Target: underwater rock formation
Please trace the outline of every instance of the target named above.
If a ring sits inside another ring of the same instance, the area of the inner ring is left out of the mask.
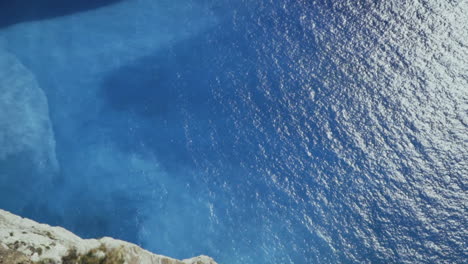
[[[212,258],[205,256],[200,256],[189,259],[182,260],[178,260],[164,256],[151,253],[133,244],[123,241],[107,237],[99,239],[82,239],[64,228],[58,227],[53,227],[20,217],[0,209],[0,264],[47,264],[217,264]]]
[[[16,156],[20,156],[24,158],[28,156],[29,161],[36,166],[36,169],[56,169],[58,168],[55,152],[55,141],[49,114],[47,98],[43,91],[39,86],[34,75],[14,56],[4,51],[0,51],[0,121],[0,161]]]
[[[59,170],[55,149],[55,139],[51,121],[49,115],[48,101],[46,95],[39,85],[34,74],[20,62],[18,58],[10,53],[0,48],[0,182],[0,192],[4,198],[1,202],[3,209],[24,208],[32,201],[37,201],[41,197],[32,197],[37,193],[50,187]]]

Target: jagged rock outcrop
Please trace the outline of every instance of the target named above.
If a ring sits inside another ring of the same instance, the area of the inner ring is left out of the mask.
[[[38,223],[29,219],[23,218],[0,209],[0,264],[217,264],[214,260],[206,256],[201,256],[184,260],[178,260],[160,255],[154,254],[141,248],[134,244],[119,240],[107,237],[99,239],[82,239],[64,228],[58,227],[52,227],[48,225]]]

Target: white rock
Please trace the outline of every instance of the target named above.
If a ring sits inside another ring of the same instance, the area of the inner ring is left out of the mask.
[[[97,239],[82,239],[64,228],[58,227],[53,227],[20,217],[0,209],[0,248],[8,248],[20,252],[29,257],[32,261],[51,260],[55,263],[61,264],[63,257],[68,255],[71,251],[76,250],[77,255],[83,255],[93,250],[94,256],[99,257],[112,252],[119,254],[126,264],[217,264],[212,258],[205,256],[200,256],[180,261],[175,259],[160,255],[154,254],[141,248],[134,244],[108,237]]]

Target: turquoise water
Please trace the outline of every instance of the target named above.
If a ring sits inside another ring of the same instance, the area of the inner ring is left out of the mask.
[[[39,221],[63,226],[84,237],[110,236],[134,242],[154,252],[182,259],[204,253],[223,263],[466,263],[467,220],[468,132],[468,3],[464,1],[354,1],[161,1],[139,0],[70,2],[38,0],[33,3],[0,1],[0,146],[0,207]]]

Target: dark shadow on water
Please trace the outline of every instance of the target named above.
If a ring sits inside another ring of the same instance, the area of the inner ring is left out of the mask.
[[[183,107],[199,113],[206,110],[210,99],[210,84],[216,76],[218,70],[212,54],[205,54],[203,45],[209,43],[202,35],[168,47],[155,53],[154,55],[141,58],[110,73],[104,82],[102,88],[102,95],[114,110],[134,112],[144,118],[165,118],[178,111]]]
[[[0,28],[3,28],[15,24],[23,22],[48,19],[63,16],[95,9],[123,1],[124,0],[70,0],[72,1],[64,0],[31,0],[33,1],[25,0],[0,0]]]
[[[109,107],[110,111],[132,113],[142,122],[148,125],[135,129],[131,138],[123,136],[115,140],[125,148],[135,146],[135,141],[142,142],[155,151],[163,166],[173,164],[177,167],[184,163],[189,162],[190,158],[187,153],[187,145],[184,127],[188,118],[192,122],[191,131],[199,127],[199,131],[208,131],[206,126],[208,122],[216,123],[218,127],[222,125],[226,114],[216,101],[215,91],[223,84],[222,97],[226,100],[230,97],[234,97],[236,90],[231,81],[227,80],[229,72],[234,73],[239,72],[239,78],[244,78],[247,70],[252,67],[253,52],[234,30],[230,21],[210,29],[156,51],[152,55],[140,58],[129,64],[110,72],[103,81],[100,94]],[[211,144],[207,137],[205,142],[197,147],[203,147]],[[226,133],[226,139],[230,138]]]

